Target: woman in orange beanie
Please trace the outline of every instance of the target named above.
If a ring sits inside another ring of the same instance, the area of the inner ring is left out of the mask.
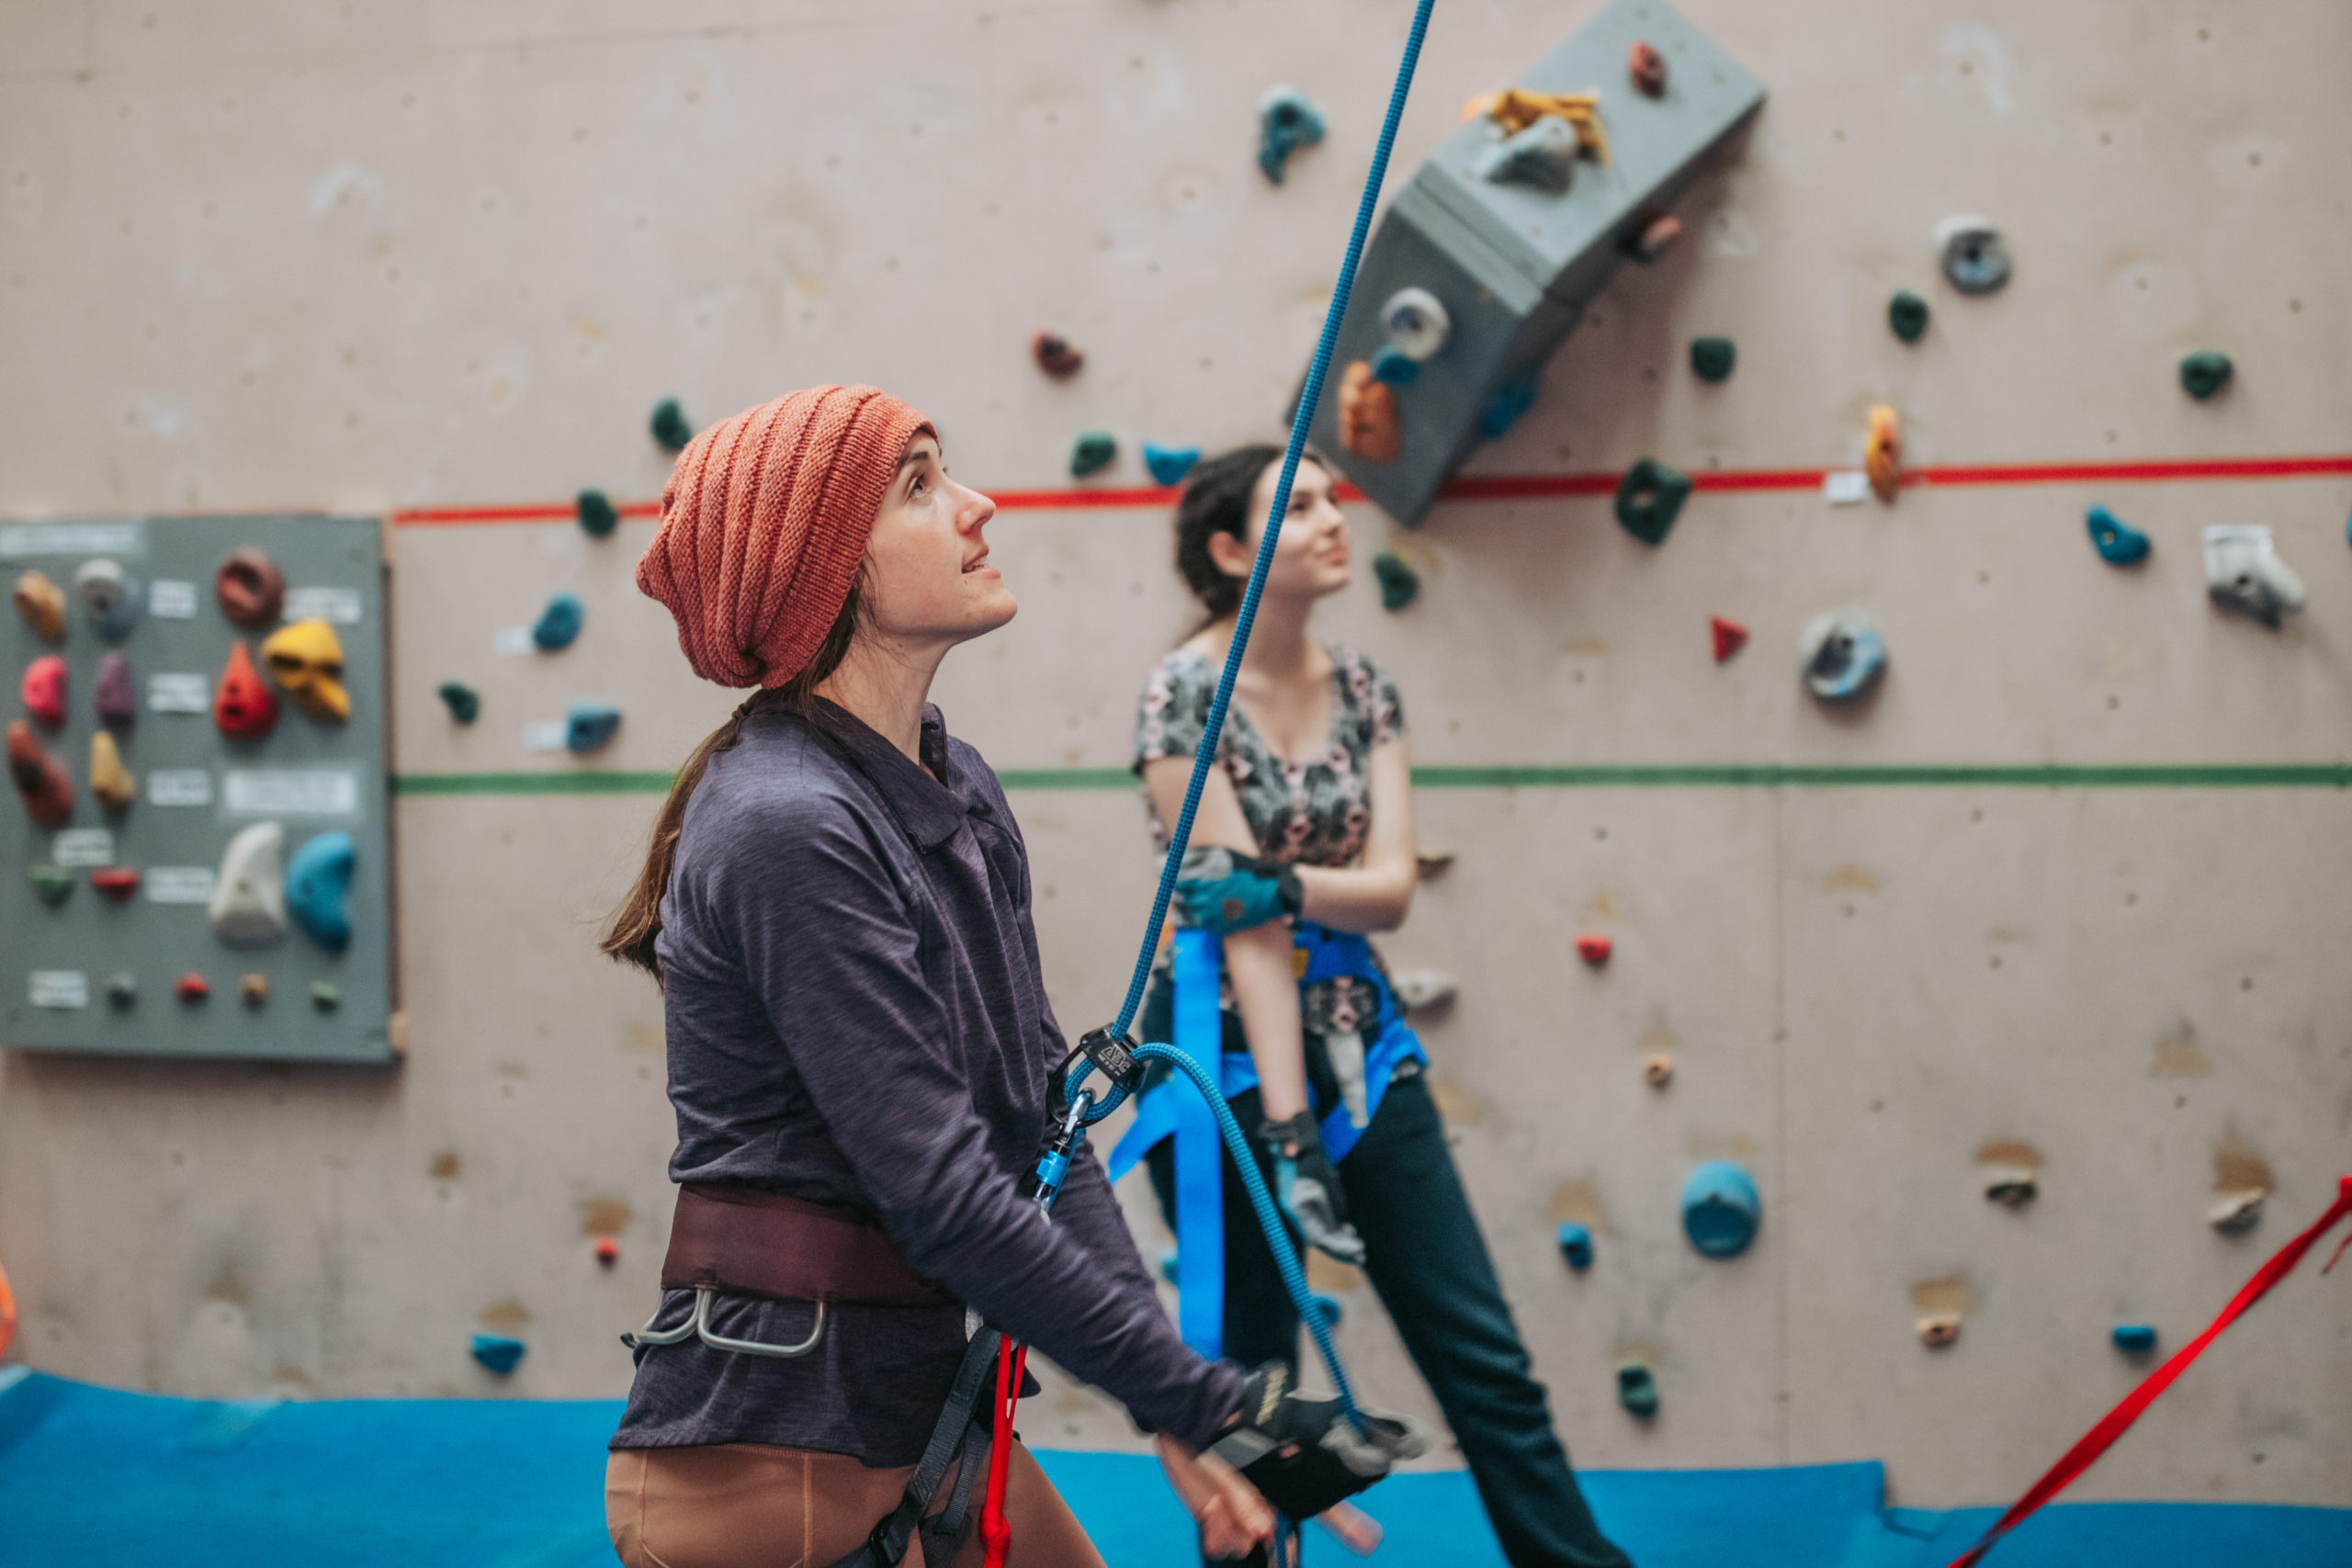
[[[947,476],[935,430],[916,410],[873,388],[821,387],[790,394],[701,432],[680,456],[638,584],[674,615],[681,649],[698,676],[756,692],[684,763],[658,819],[643,875],[613,920],[604,951],[650,970],[662,987],[679,1200],[658,1313],[637,1337],[638,1371],[608,1463],[608,1525],[624,1562],[680,1568],[978,1560],[976,1428],[952,1414],[960,1373],[1001,1328],[1119,1400],[1157,1440],[1169,1476],[1216,1549],[1238,1555],[1272,1535],[1272,1512],[1246,1480],[1199,1450],[1236,1418],[1245,1383],[1238,1369],[1194,1357],[1170,1325],[1093,1155],[1074,1161],[1048,1225],[1023,1193],[1066,1043],[1043,992],[1023,838],[992,771],[926,700],[946,652],[1010,621],[1016,607],[983,538],[994,503]],[[1094,1565],[1102,1561],[1032,1458],[1015,1447],[1006,1485],[1013,1564]]]

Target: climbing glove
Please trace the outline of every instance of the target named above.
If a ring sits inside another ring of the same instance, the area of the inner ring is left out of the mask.
[[[1223,936],[1301,912],[1304,890],[1294,868],[1223,847],[1196,845],[1189,847],[1181,864],[1175,893],[1185,924]]]
[[[1365,1245],[1349,1221],[1338,1173],[1322,1147],[1312,1111],[1303,1111],[1289,1119],[1261,1121],[1259,1135],[1275,1159],[1277,1201],[1297,1224],[1306,1242],[1332,1258],[1354,1267],[1364,1261]]]
[[[1360,1409],[1352,1424],[1336,1395],[1305,1395],[1295,1390],[1290,1366],[1276,1359],[1258,1368],[1247,1380],[1239,1416],[1214,1442],[1209,1450],[1238,1469],[1281,1515],[1295,1521],[1312,1517],[1385,1477],[1396,1461],[1422,1455],[1430,1446],[1430,1429],[1412,1417],[1388,1416]]]

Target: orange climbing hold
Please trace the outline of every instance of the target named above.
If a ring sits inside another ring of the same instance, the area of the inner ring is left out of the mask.
[[[1374,378],[1368,361],[1351,362],[1343,374],[1339,395],[1339,423],[1341,444],[1348,450],[1374,462],[1395,462],[1401,454],[1403,437],[1400,414],[1393,388]]]
[[[1864,464],[1871,488],[1882,502],[1892,503],[1895,499],[1900,481],[1901,429],[1899,416],[1890,405],[1877,404],[1870,410]]]
[[[217,728],[232,739],[257,739],[269,734],[277,716],[277,705],[253,661],[243,639],[233,642],[224,671],[216,688],[212,712]]]
[[[9,773],[29,817],[37,826],[47,829],[62,828],[71,818],[75,796],[70,776],[63,766],[47,753],[28,724],[22,720],[11,721],[6,730],[6,750]]]
[[[1598,966],[1606,963],[1611,955],[1613,943],[1608,935],[1597,933],[1579,933],[1574,940],[1578,955],[1589,964]]]
[[[65,628],[65,597],[62,588],[40,570],[28,570],[19,577],[14,587],[13,601],[17,613],[43,641],[62,641]]]
[[[1744,625],[1719,615],[1713,615],[1710,621],[1714,661],[1720,664],[1725,661],[1740,650],[1749,639],[1749,632]]]

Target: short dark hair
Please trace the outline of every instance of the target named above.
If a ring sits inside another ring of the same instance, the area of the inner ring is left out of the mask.
[[[1255,442],[1203,460],[1193,468],[1175,513],[1175,565],[1179,573],[1214,621],[1237,611],[1244,583],[1220,570],[1210,553],[1210,537],[1223,532],[1246,542],[1250,530],[1252,492],[1261,475],[1283,457],[1283,447]],[[1330,467],[1320,455],[1309,449],[1303,457],[1330,475]]]

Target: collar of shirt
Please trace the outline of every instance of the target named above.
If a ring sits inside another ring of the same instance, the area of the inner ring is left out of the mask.
[[[925,853],[946,842],[963,824],[968,812],[969,782],[959,777],[954,762],[942,713],[936,705],[925,704],[919,744],[923,761],[920,766],[848,710],[821,698],[827,720],[821,731],[876,789],[910,839]]]

